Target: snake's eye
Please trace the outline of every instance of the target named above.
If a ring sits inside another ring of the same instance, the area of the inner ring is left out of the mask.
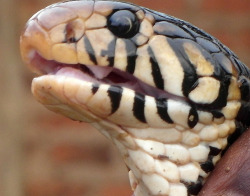
[[[112,33],[118,37],[123,38],[130,38],[137,34],[138,33],[140,24],[138,19],[135,14],[130,11],[126,10],[120,10],[122,11],[118,11],[109,16],[107,24],[109,29]]]

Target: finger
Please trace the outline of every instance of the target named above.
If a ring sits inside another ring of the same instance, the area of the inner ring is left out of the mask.
[[[250,195],[250,129],[248,129],[228,150],[217,165],[216,167],[207,180],[204,186],[199,195],[200,196],[245,196]]]

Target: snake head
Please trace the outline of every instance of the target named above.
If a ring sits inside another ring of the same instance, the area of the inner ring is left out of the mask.
[[[249,69],[237,58],[235,54],[213,37],[187,22],[152,10],[131,4],[111,1],[101,1],[83,0],[57,3],[42,10],[36,14],[28,21],[20,40],[22,58],[31,70],[39,75],[32,83],[32,91],[36,99],[49,109],[75,120],[89,122],[114,143],[120,151],[129,170],[129,176],[131,184],[136,196],[143,195],[173,195],[184,196],[188,194],[197,195],[225,149],[233,138],[249,124]]]

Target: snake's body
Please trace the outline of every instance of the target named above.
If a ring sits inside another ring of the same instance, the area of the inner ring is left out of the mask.
[[[132,188],[136,196],[159,195],[181,196],[198,194],[206,178],[213,169],[221,154],[238,133],[245,129],[249,124],[250,71],[230,50],[213,37],[184,21],[138,6],[126,3],[107,1],[85,1],[81,0],[55,4],[39,12],[30,19],[21,38],[21,49],[23,58],[33,71],[43,76],[33,79],[32,90],[37,100],[51,110],[62,114],[75,120],[88,122],[97,128],[115,144],[120,151],[129,170],[129,176]]]

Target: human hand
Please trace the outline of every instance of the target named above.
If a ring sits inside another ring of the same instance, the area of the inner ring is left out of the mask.
[[[227,151],[220,161],[219,161],[214,170],[208,178],[204,186],[199,195],[200,196],[250,196],[250,128],[245,133],[240,136],[236,141]]]

